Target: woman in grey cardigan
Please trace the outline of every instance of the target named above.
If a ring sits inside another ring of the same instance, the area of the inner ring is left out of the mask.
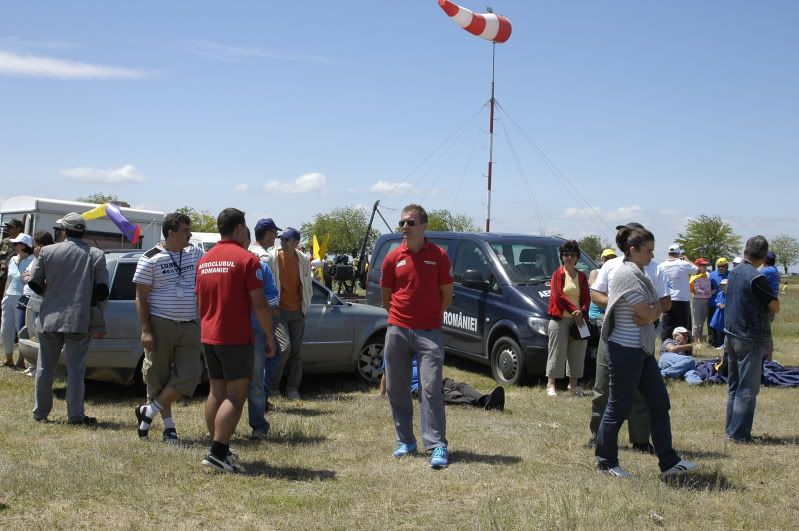
[[[596,447],[597,467],[600,472],[617,477],[626,477],[630,475],[618,464],[618,431],[630,412],[634,390],[638,388],[649,409],[652,439],[663,477],[694,470],[699,465],[681,459],[672,447],[668,394],[654,355],[656,337],[653,323],[659,318],[660,310],[655,288],[643,271],[654,255],[654,235],[644,228],[624,226],[617,233],[616,244],[625,254],[623,266],[616,270],[613,280],[609,286],[608,301],[601,338],[608,343],[607,361],[610,380],[609,399],[598,430]]]

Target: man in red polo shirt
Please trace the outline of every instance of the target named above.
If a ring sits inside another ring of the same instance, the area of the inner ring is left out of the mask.
[[[426,212],[420,205],[410,204],[403,209],[399,224],[403,235],[403,243],[387,255],[382,265],[381,290],[383,305],[389,312],[389,327],[386,335],[384,352],[387,391],[397,435],[397,445],[393,455],[398,458],[414,453],[417,448],[412,426],[413,406],[410,390],[413,354],[417,354],[420,385],[420,419],[422,438],[425,450],[431,453],[430,464],[435,470],[448,466],[448,456],[442,379],[444,352],[442,329],[443,313],[452,301],[452,285],[453,281],[451,263],[445,251],[425,239],[428,218]]]
[[[219,471],[236,472],[240,470],[236,457],[229,449],[230,439],[239,421],[248,392],[253,363],[253,334],[250,317],[253,311],[266,335],[264,356],[271,358],[275,352],[270,310],[263,291],[263,275],[258,258],[247,250],[249,238],[244,212],[234,208],[227,208],[218,215],[217,224],[221,239],[198,263],[196,277],[196,292],[201,324],[201,335],[210,384],[209,394],[205,410],[205,418],[213,444],[201,463]]]

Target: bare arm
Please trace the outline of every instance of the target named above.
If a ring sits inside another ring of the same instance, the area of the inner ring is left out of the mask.
[[[440,285],[440,290],[442,301],[442,305],[441,310],[442,314],[448,307],[451,303],[453,299],[453,284],[447,284],[445,285]]]
[[[155,344],[150,317],[149,295],[152,289],[152,285],[140,284],[136,284],[136,310],[141,328],[141,341],[143,348],[150,352],[154,351]]]
[[[605,293],[598,291],[591,290],[591,298],[592,302],[598,306],[603,307],[603,308],[607,307],[608,301],[608,297],[607,293]]]
[[[673,353],[677,353],[681,352],[692,351],[693,345],[689,344],[682,345],[670,344],[666,346],[666,350]]]
[[[653,323],[658,318],[659,312],[658,305],[656,304],[652,305],[644,301],[633,305],[632,306],[634,313],[634,320],[637,325],[641,326]]]
[[[265,343],[265,357],[270,358],[275,357],[276,351],[274,341],[272,318],[272,314],[264,294],[263,289],[259,288],[249,292],[250,299],[253,311],[259,324],[264,332],[266,340]]]
[[[385,309],[390,312],[391,304],[391,300],[393,289],[386,287],[381,287],[381,292],[382,304]]]
[[[769,303],[768,307],[768,311],[772,314],[776,314],[780,312],[780,304],[779,299],[774,299]]]

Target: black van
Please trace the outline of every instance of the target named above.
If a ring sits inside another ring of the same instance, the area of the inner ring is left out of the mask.
[[[490,365],[493,376],[498,383],[514,385],[523,384],[529,374],[544,374],[548,350],[547,330],[549,318],[547,312],[550,293],[550,277],[559,264],[559,248],[565,240],[559,238],[512,234],[488,233],[427,232],[426,238],[446,250],[453,264],[454,282],[454,299],[444,316],[444,335],[446,352]],[[376,242],[367,277],[367,304],[378,306],[382,304],[379,285],[382,263],[387,254],[401,244],[402,235],[398,233],[382,235]],[[586,274],[597,266],[591,259],[582,255],[576,267]]]

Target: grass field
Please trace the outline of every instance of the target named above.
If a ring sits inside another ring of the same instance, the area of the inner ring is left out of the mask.
[[[588,438],[589,398],[547,398],[541,385],[508,390],[505,413],[447,407],[452,465],[444,471],[432,471],[422,456],[398,461],[390,458],[394,437],[388,404],[347,376],[315,378],[306,382],[304,402],[277,402],[279,410],[271,416],[271,440],[258,444],[247,440],[246,418],[233,444],[247,471],[235,476],[212,473],[199,464],[207,447],[200,394],[177,405],[174,416],[185,445],[171,448],[156,440],[141,443],[136,435],[131,408],[142,400],[138,391],[107,385],[89,384],[86,411],[102,421],[98,430],[66,426],[63,382],[56,383],[57,400],[49,425],[31,421],[33,380],[4,369],[0,375],[0,528],[202,527],[292,529],[432,529],[567,528],[616,529],[665,528],[786,529],[799,527],[799,389],[761,389],[754,428],[757,445],[731,445],[724,440],[723,422],[726,387],[717,386],[688,387],[684,382],[669,383],[675,448],[703,465],[699,474],[670,482],[660,482],[655,458],[621,449],[621,462],[635,477],[624,480],[605,478],[594,471],[592,451],[583,447]],[[784,365],[799,366],[799,284],[793,284],[783,299],[783,311],[775,323],[777,359]],[[486,368],[466,363],[448,363],[444,374],[488,391],[493,383]],[[626,434],[623,430],[619,443],[626,449]]]

